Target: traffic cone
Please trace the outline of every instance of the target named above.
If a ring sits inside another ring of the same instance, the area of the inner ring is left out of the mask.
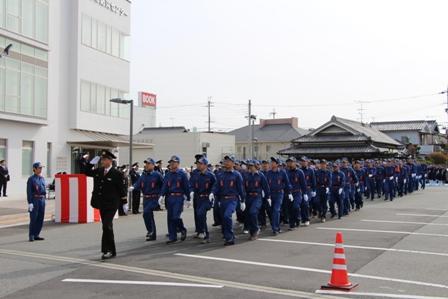
[[[344,247],[343,244],[343,238],[341,232],[337,232],[336,237],[336,243],[335,245],[333,262],[331,278],[327,285],[320,287],[323,289],[333,289],[340,290],[349,291],[359,285],[357,284],[353,284],[349,281]]]

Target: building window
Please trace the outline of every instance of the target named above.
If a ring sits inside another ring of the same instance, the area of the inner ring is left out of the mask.
[[[49,16],[48,11],[48,0],[0,0],[0,27],[5,29],[34,39],[44,43],[48,43],[48,20]]]
[[[51,177],[52,175],[52,166],[51,162],[52,152],[52,143],[48,142],[47,145],[47,162],[46,167],[47,177]]]
[[[22,175],[24,176],[28,176],[32,174],[32,167],[34,156],[34,142],[32,141],[23,141],[22,144]]]
[[[6,160],[7,158],[7,140],[5,139],[0,139],[0,160]]]
[[[116,98],[126,98],[125,93],[116,89],[95,83],[82,80],[80,84],[80,103],[81,111],[117,117],[125,118],[129,118],[129,105],[123,105],[115,103],[111,103],[109,99]]]
[[[0,112],[4,112],[41,118],[46,118],[47,114],[47,102],[48,76],[47,72],[48,52],[18,42],[0,37],[0,49],[11,43],[13,47],[11,51],[14,55],[0,59]]]
[[[267,154],[270,153],[271,150],[271,146],[270,145],[266,145],[266,152]]]
[[[82,15],[82,34],[81,43],[84,45],[119,58],[129,60],[129,36],[119,31],[111,26],[86,15]]]

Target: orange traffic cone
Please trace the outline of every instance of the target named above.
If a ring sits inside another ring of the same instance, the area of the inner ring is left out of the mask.
[[[333,289],[349,291],[359,285],[357,284],[353,284],[349,281],[345,255],[345,250],[344,250],[342,233],[337,231],[336,237],[336,241],[334,253],[333,264],[331,278],[327,285],[320,287],[323,289]]]

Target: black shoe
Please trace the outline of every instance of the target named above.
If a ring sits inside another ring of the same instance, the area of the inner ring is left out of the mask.
[[[215,223],[211,226],[215,227],[220,226],[220,224]]]
[[[186,229],[182,231],[181,234],[181,241],[185,241],[187,237],[187,230]]]
[[[29,238],[29,242],[34,242],[34,238]]]
[[[111,259],[116,257],[116,253],[106,252],[108,253],[103,254],[101,258],[103,260]]]
[[[236,243],[232,240],[233,241],[226,241],[224,244],[224,246],[231,246],[235,244]]]
[[[277,236],[279,233],[276,231],[274,231],[273,234],[273,236]]]
[[[146,237],[146,241],[155,241],[156,240],[156,236],[151,235],[147,235]]]
[[[173,244],[177,242],[177,240],[169,240],[165,242],[167,243],[165,244],[169,245]]]
[[[37,236],[39,237],[34,237],[34,240],[37,241],[41,241],[46,240],[44,238]]]

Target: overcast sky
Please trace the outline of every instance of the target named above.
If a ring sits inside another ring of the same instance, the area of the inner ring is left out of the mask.
[[[254,114],[259,118],[270,118],[274,108],[278,117],[299,117],[299,127],[316,127],[325,122],[333,115],[360,120],[358,101],[371,101],[364,105],[364,121],[375,121],[421,119],[436,119],[446,126],[446,95],[431,95],[448,88],[448,1],[442,0],[399,1],[321,0],[134,0],[132,6],[131,95],[135,97],[140,90],[156,93],[158,97],[157,125],[181,125],[202,130],[207,128],[207,98],[211,96],[215,106],[212,110],[212,128],[216,130],[229,130],[246,124],[247,101],[252,98]]]

